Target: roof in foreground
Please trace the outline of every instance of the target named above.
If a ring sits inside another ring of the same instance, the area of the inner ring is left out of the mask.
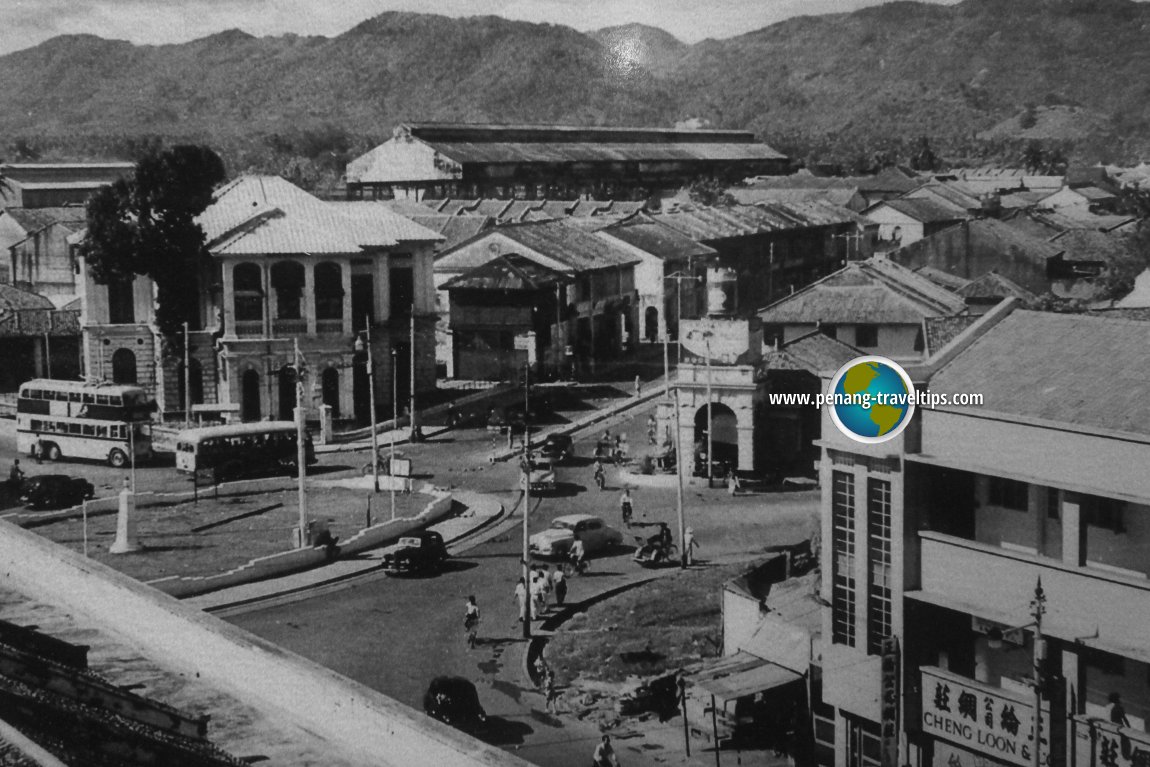
[[[650,214],[652,219],[665,224],[692,239],[704,242],[776,232],[857,223],[860,217],[848,209],[820,200],[809,200],[801,202],[725,206],[679,205]]]
[[[984,405],[976,410],[979,415],[996,415],[1055,425],[1072,425],[1088,431],[1116,432],[1146,438],[1150,433],[1150,355],[1143,353],[1150,343],[1150,324],[1143,321],[1083,315],[1016,310],[992,328],[937,372],[930,382],[930,390],[941,393],[980,392],[984,397]]]
[[[835,324],[875,323],[880,324],[918,324],[926,317],[958,314],[966,309],[963,299],[921,275],[886,259],[874,258],[852,263],[803,289],[760,310],[757,315],[765,322],[779,324],[813,324],[820,322]]]
[[[833,371],[863,354],[858,349],[828,336],[818,329],[783,344],[780,348],[766,350],[759,370],[802,370],[816,375],[823,371]]]
[[[503,236],[522,246],[526,250],[546,257],[574,272],[589,271],[632,264],[639,260],[638,256],[626,250],[623,246],[584,230],[566,219],[516,224],[509,224],[484,231],[451,250],[440,253],[436,260],[437,269],[469,269],[487,262],[491,258],[486,251],[477,254],[472,246],[486,238]],[[528,252],[519,253],[530,257]]]
[[[924,197],[908,197],[882,201],[863,213],[866,213],[882,206],[887,206],[917,221],[924,223],[940,223],[960,220],[965,217],[958,209]]]
[[[391,211],[386,205],[370,202],[325,202],[278,176],[247,175],[239,177],[215,191],[212,204],[196,219],[204,229],[210,252],[222,255],[313,254],[356,254],[369,247],[393,247],[404,241],[440,241],[441,236]]]
[[[693,239],[658,221],[647,218],[637,218],[609,226],[601,230],[603,233],[665,260],[679,260],[716,255],[716,250]]]
[[[454,278],[441,285],[441,289],[462,289],[532,291],[570,281],[565,275],[517,254],[502,255]]]

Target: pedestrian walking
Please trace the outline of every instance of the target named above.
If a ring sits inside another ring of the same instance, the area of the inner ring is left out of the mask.
[[[541,572],[541,588],[543,596],[543,606],[544,612],[548,610],[553,585],[552,576],[550,569],[550,565],[546,565]]]
[[[596,747],[593,753],[593,767],[619,767],[619,762],[610,741],[610,736],[606,734],[602,736],[601,742]]]
[[[544,607],[543,601],[544,597],[542,587],[541,579],[537,570],[534,569],[529,587],[533,617],[537,618],[541,617]]]
[[[552,572],[551,576],[557,607],[563,608],[567,592],[567,581],[562,567],[557,566]]]
[[[730,496],[735,496],[740,489],[740,483],[737,474],[733,468],[729,470],[727,477],[727,483],[728,491]]]
[[[543,687],[546,698],[545,703],[546,711],[553,715],[558,715],[558,692],[556,686],[555,675],[549,667],[545,667],[543,682]]]
[[[476,597],[472,595],[467,598],[465,608],[464,627],[468,649],[474,648],[477,643],[477,630],[480,620],[480,610],[476,602]]]
[[[37,464],[42,464],[42,460],[44,455],[44,444],[40,434],[36,433],[35,436],[35,440],[32,447],[33,455]]]
[[[688,527],[685,532],[683,552],[686,558],[686,563],[689,567],[694,564],[694,551],[699,545],[694,536],[693,528]]]
[[[1111,722],[1128,728],[1130,724],[1124,708],[1121,703],[1120,696],[1116,691],[1110,694],[1108,699],[1110,703],[1109,718]]]
[[[516,586],[514,593],[519,609],[518,618],[518,622],[522,623],[525,620],[528,594],[524,578],[520,577]]]
[[[634,380],[634,386],[635,396],[639,397],[641,393],[641,377],[637,374]]]
[[[633,504],[629,489],[625,488],[620,498],[620,505],[622,521],[625,526],[630,528],[633,514]]]
[[[18,491],[24,479],[24,472],[20,467],[20,463],[19,459],[15,459],[9,473],[8,483],[12,491]]]

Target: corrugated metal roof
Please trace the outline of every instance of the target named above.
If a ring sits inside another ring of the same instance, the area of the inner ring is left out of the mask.
[[[913,270],[918,274],[925,277],[931,281],[949,290],[955,290],[960,287],[969,283],[968,279],[955,275],[949,273],[931,266],[923,266]]]
[[[586,126],[552,124],[516,124],[429,122],[408,122],[397,126],[393,132],[394,136],[410,135],[425,141],[568,141],[591,142],[614,141],[643,142],[657,141],[670,142],[752,142],[755,136],[747,131],[710,129],[704,130],[646,127]]]
[[[1150,324],[1139,320],[1111,319],[1094,316],[1016,310],[993,327],[937,372],[930,382],[930,389],[937,393],[980,392],[985,399],[979,413],[1009,415],[1144,436],[1150,433],[1150,355],[1144,353],[1150,346]]]
[[[56,308],[49,299],[41,295],[20,289],[7,284],[0,284],[0,318],[6,317],[14,311],[37,309],[44,309],[51,310]]]
[[[757,315],[766,323],[785,324],[813,324],[820,322],[835,324],[874,323],[883,324],[918,324],[924,317],[956,314],[965,310],[965,303],[961,298],[919,275],[886,259],[871,258],[866,261],[854,262],[793,294],[760,310]]]
[[[352,222],[352,235],[365,247],[373,246],[388,247],[404,242],[437,242],[445,239],[439,233],[420,225],[408,217],[398,214],[379,202],[366,201],[328,202]]]
[[[664,260],[683,260],[695,257],[703,257],[715,255],[717,251],[686,236],[660,222],[647,219],[638,219],[610,225],[600,231],[604,234],[615,238]]]
[[[471,289],[525,291],[532,291],[570,281],[565,275],[535,262],[524,256],[517,254],[509,254],[500,256],[488,262],[466,272],[444,283],[441,289]]]
[[[931,199],[924,197],[905,197],[879,202],[863,214],[883,206],[889,207],[922,223],[942,223],[961,220],[965,215],[965,210]]]
[[[559,163],[580,162],[689,162],[781,160],[787,157],[766,144],[742,143],[708,143],[620,142],[616,141],[598,142],[489,142],[437,141],[425,142],[441,154],[461,164]]]
[[[534,252],[559,264],[572,273],[634,264],[639,260],[621,245],[612,243],[608,238],[601,238],[574,225],[566,219],[504,225],[482,232],[451,249],[441,251],[436,260],[436,270],[441,271],[473,268],[493,258],[484,248],[476,246],[489,238],[506,238],[529,251]],[[507,252],[504,245],[490,253]]]
[[[740,204],[751,205],[765,203],[797,203],[815,200],[822,200],[838,206],[845,206],[860,194],[857,187],[805,188],[790,188],[778,189],[749,187],[745,188],[733,187],[726,191]]]

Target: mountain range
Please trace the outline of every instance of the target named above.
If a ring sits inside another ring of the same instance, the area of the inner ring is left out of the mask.
[[[1131,159],[1150,150],[1150,5],[1124,0],[965,0],[953,6],[896,1],[847,14],[797,17],[739,37],[688,44],[653,26],[631,25],[584,33],[562,26],[513,21],[493,16],[459,19],[399,12],[381,14],[335,37],[285,35],[257,38],[236,29],[182,44],[149,46],[85,35],[62,36],[0,58],[0,148],[11,157],[15,148],[107,141],[108,137],[198,137],[223,143],[236,155],[257,156],[269,137],[317,130],[340,133],[353,148],[383,139],[398,121],[419,120],[642,125],[700,124],[752,130],[769,143],[799,156],[825,154],[843,157],[885,147],[904,148],[924,137],[956,157],[1014,139],[1062,140],[1085,159]]]

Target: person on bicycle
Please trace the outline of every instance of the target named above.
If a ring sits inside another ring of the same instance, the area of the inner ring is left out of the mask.
[[[477,629],[480,619],[480,611],[476,602],[476,597],[472,595],[467,598],[465,609],[464,627],[466,634],[467,643],[469,649],[474,648],[477,642]]]
[[[597,745],[592,755],[593,761],[593,767],[619,767],[619,761],[610,742],[610,736],[606,734],[602,736],[600,744]]]
[[[605,486],[605,474],[603,465],[597,456],[594,463],[594,480],[600,490],[603,490]]]
[[[633,505],[630,493],[629,488],[625,488],[620,498],[620,505],[622,521],[625,526],[630,527],[633,514]]]
[[[576,538],[573,543],[570,549],[569,554],[576,575],[583,570],[585,566],[585,562],[586,554],[583,542],[581,539]]]

